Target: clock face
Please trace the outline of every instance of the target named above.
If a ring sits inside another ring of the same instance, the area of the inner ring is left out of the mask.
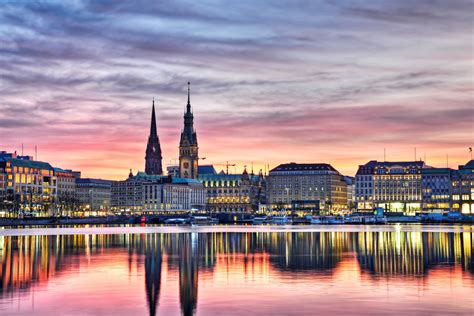
[[[187,168],[185,169],[189,168],[189,163],[188,162],[184,162],[183,164],[183,168]]]

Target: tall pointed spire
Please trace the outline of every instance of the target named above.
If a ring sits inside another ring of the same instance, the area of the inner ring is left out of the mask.
[[[160,143],[157,132],[156,119],[155,110],[154,99],[153,97],[152,107],[152,111],[150,128],[150,132],[146,151],[146,155],[145,160],[146,160],[145,167],[145,173],[152,175],[162,175],[162,156]]]
[[[150,135],[157,135],[156,117],[155,112],[154,98],[153,97],[152,108],[151,122],[150,129]]]
[[[191,112],[190,96],[190,83],[188,80],[188,94],[187,107],[187,111],[188,113]]]

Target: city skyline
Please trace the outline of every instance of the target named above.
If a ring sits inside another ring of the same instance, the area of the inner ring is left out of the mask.
[[[52,1],[43,3],[7,3],[0,14],[0,41],[4,42],[0,59],[2,107],[0,118],[0,145],[3,150],[21,152],[21,143],[25,144],[24,153],[34,156],[34,146],[38,145],[38,159],[60,167],[82,171],[85,177],[124,179],[130,170],[143,170],[152,99],[155,98],[158,133],[162,147],[164,167],[177,157],[188,80],[192,85],[192,102],[201,157],[207,157],[201,164],[234,162],[238,173],[253,162],[256,172],[268,163],[272,167],[285,162],[328,162],[343,174],[354,175],[358,166],[374,159],[383,160],[386,147],[386,161],[414,160],[414,148],[417,147],[417,159],[426,159],[428,166],[445,167],[448,153],[450,167],[456,168],[470,159],[468,148],[472,147],[473,129],[472,93],[473,89],[471,3],[462,0],[447,4],[418,1],[408,4],[327,3],[323,2],[273,5],[270,9],[266,4],[241,2],[232,13],[221,5],[170,3],[165,7],[148,4],[141,9],[128,3],[106,7],[81,0],[67,5]]]

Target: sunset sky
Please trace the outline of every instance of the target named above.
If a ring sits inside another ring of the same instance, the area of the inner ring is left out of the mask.
[[[208,1],[19,1],[7,0],[0,2],[0,150],[20,151],[23,142],[26,154],[34,155],[34,146],[38,145],[38,158],[59,167],[81,170],[84,176],[117,179],[126,178],[130,169],[143,170],[153,96],[157,107],[157,122],[165,166],[178,156],[179,137],[186,103],[186,82],[191,81],[191,102],[194,112],[201,157],[207,157],[204,163],[237,163],[237,173],[253,161],[256,171],[268,163],[272,167],[285,162],[327,162],[346,175],[354,175],[358,165],[373,159],[382,160],[385,146],[387,160],[414,160],[414,151],[431,166],[446,166],[446,154],[452,168],[468,162],[474,137],[474,5],[471,0],[375,1]]]

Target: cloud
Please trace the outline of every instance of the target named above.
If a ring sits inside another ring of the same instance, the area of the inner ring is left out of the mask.
[[[143,152],[149,126],[151,100],[155,97],[160,137],[166,162],[177,156],[177,146],[186,98],[186,82],[191,81],[192,101],[202,154],[215,162],[232,160],[241,165],[252,160],[259,164],[292,161],[336,161],[349,173],[385,145],[397,149],[397,157],[404,157],[404,148],[414,145],[424,147],[435,156],[449,148],[453,161],[463,158],[464,147],[472,146],[473,132],[472,93],[472,2],[461,0],[447,2],[420,0],[408,2],[380,1],[280,1],[271,5],[264,1],[239,1],[231,5],[222,1],[55,1],[8,1],[2,4],[0,15],[0,144],[8,150],[18,149],[18,144],[38,145],[44,157],[61,166],[78,168],[93,176],[121,177],[128,168],[143,169]],[[63,149],[68,155],[58,155]]]

